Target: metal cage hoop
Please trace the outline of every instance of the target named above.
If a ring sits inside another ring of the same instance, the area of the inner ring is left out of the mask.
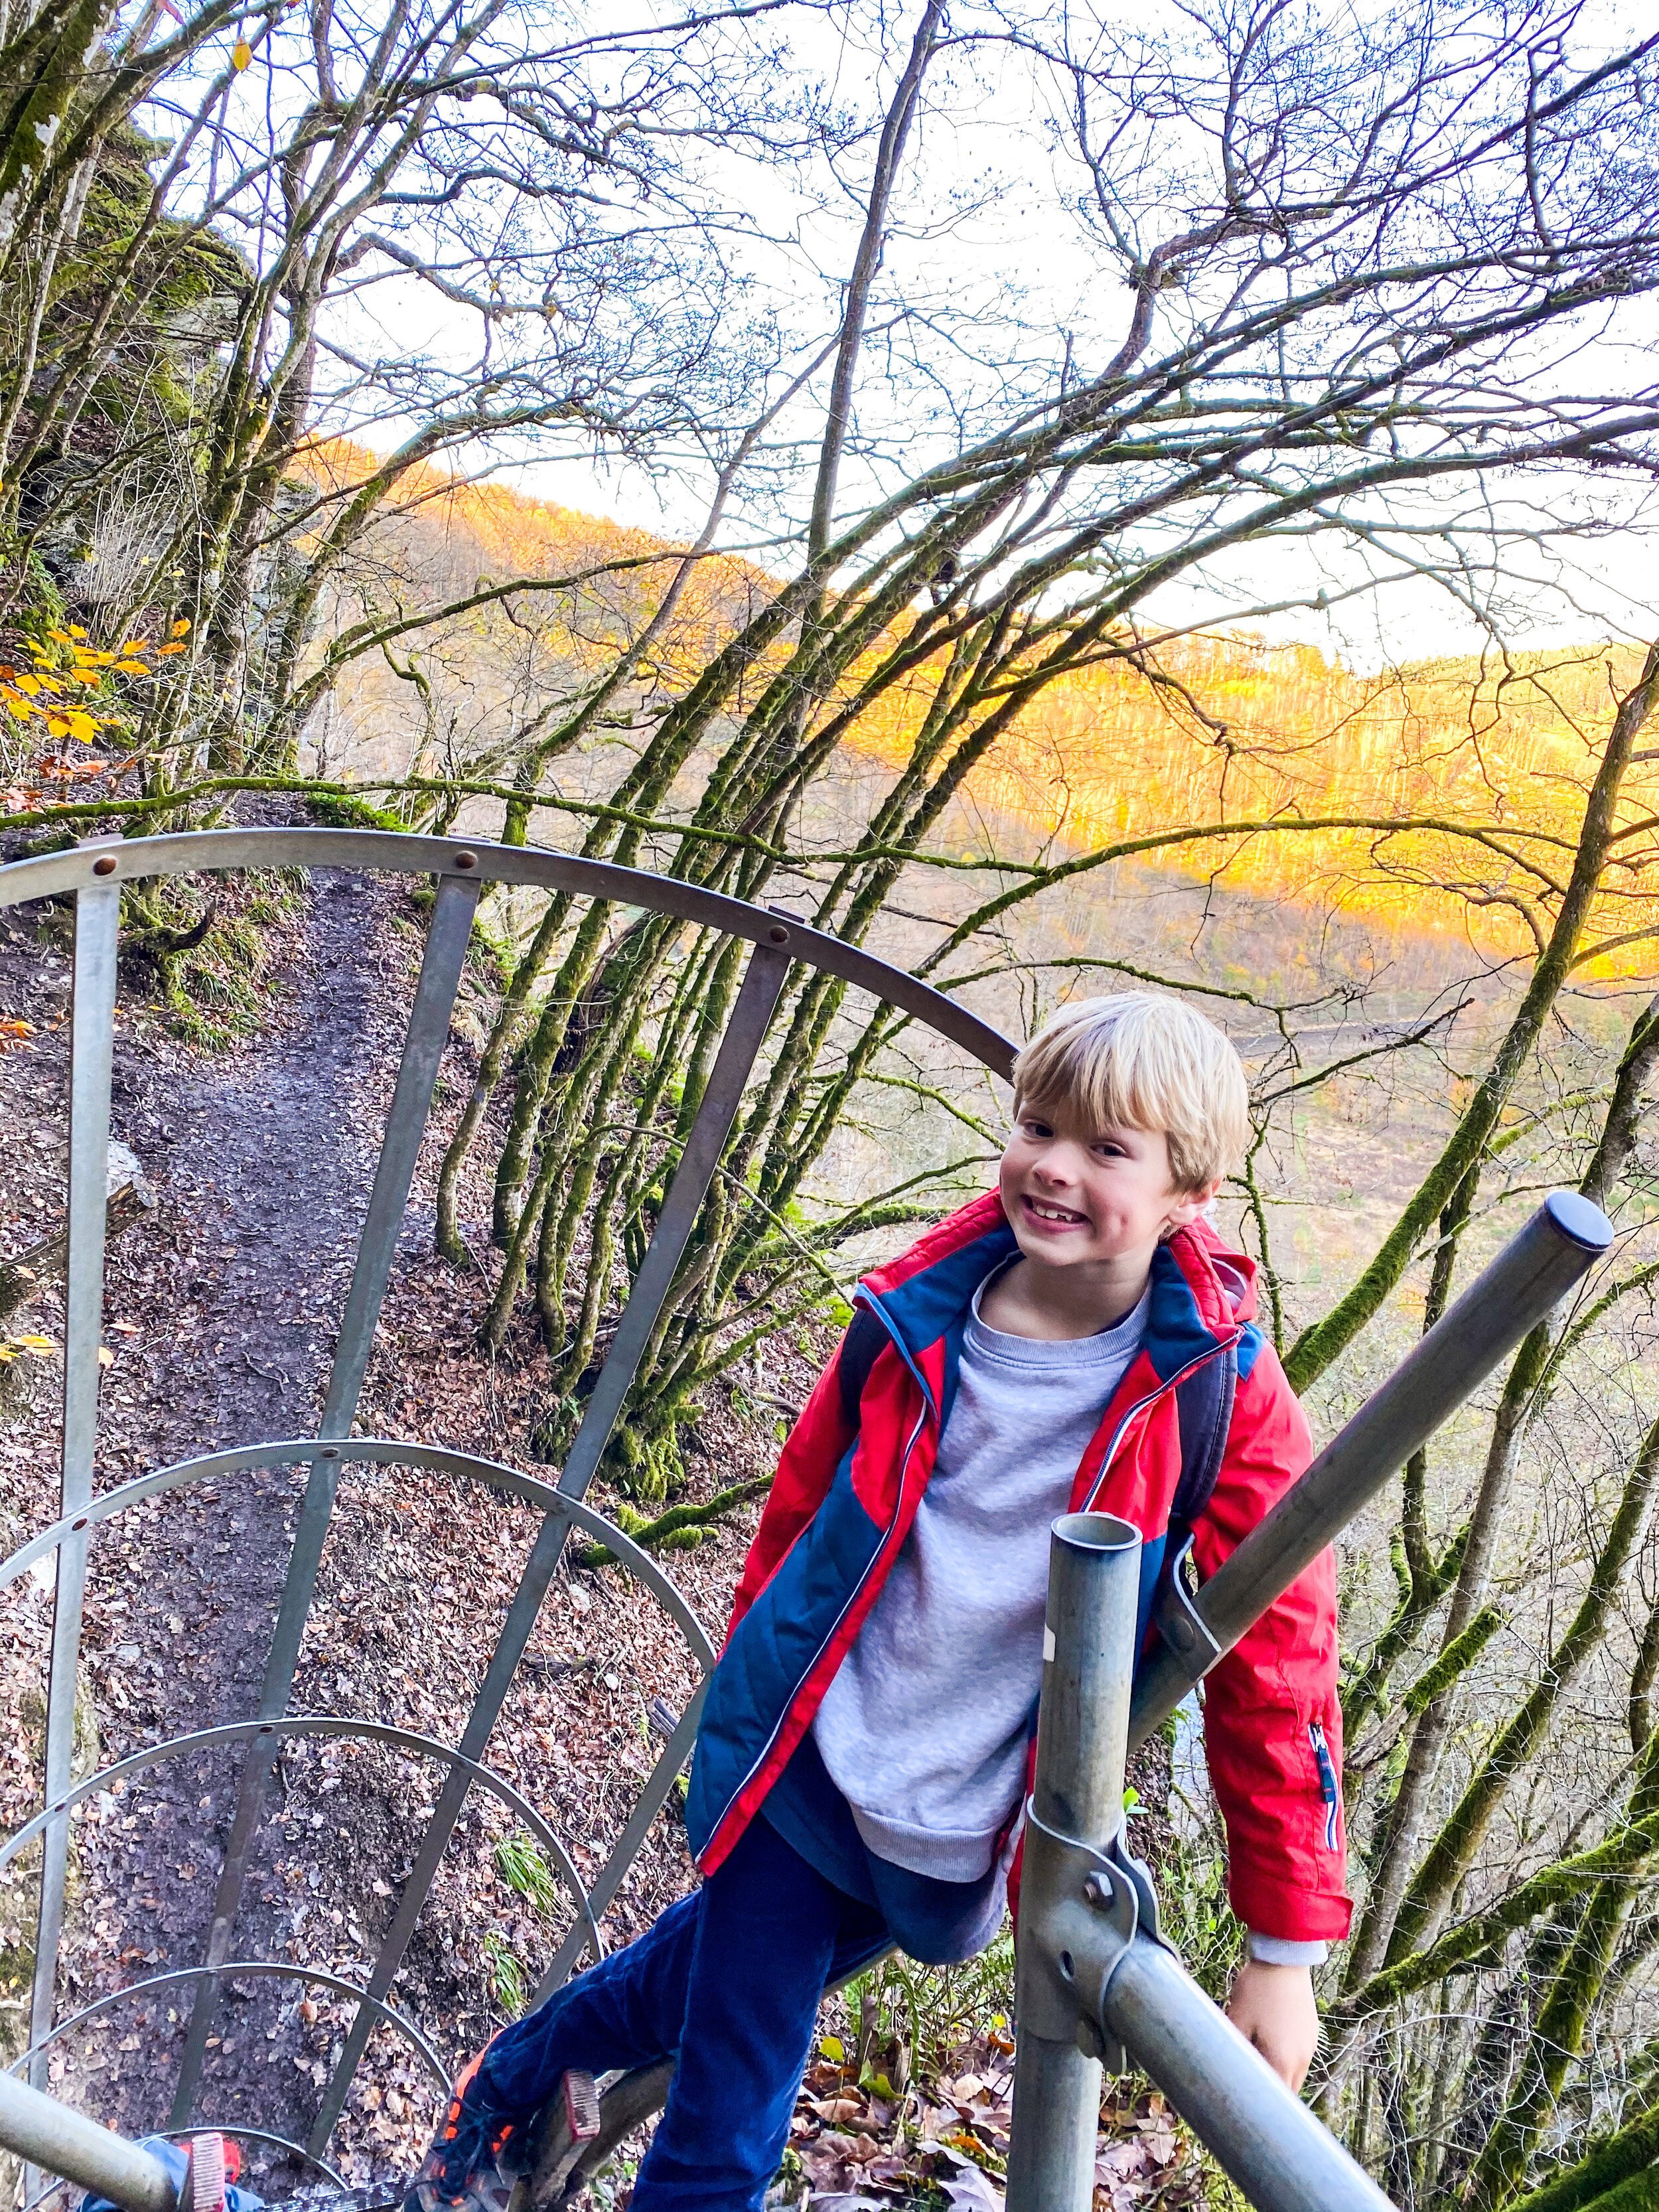
[[[63,1480],[58,1518],[0,1564],[0,1588],[48,1556],[57,1559],[41,1809],[0,1849],[1,1867],[33,1843],[41,1844],[40,1899],[27,2069],[40,2087],[49,2045],[142,1992],[171,1985],[195,1991],[169,2126],[191,2127],[210,2033],[226,1979],[264,1973],[313,1980],[356,2006],[302,2154],[320,2162],[376,2025],[404,2033],[441,2084],[446,2071],[428,2043],[387,2001],[455,1824],[474,1785],[507,1805],[556,1858],[576,1913],[537,1992],[544,1995],[602,1943],[599,1924],[690,1755],[702,1700],[698,1688],[658,1755],[601,1869],[586,1884],[550,1826],[484,1757],[572,1529],[599,1540],[669,1614],[705,1678],[715,1657],[706,1628],[658,1561],[584,1501],[687,1248],[793,964],[838,979],[948,1040],[998,1078],[1009,1076],[1016,1048],[983,1019],[915,976],[794,917],[652,873],[539,848],[379,831],[272,828],[91,839],[69,850],[0,866],[0,909],[40,899],[74,899],[75,926],[65,1304]],[[316,1437],[250,1443],[162,1468],[94,1496],[107,1158],[121,888],[185,874],[313,866],[435,880],[437,892]],[[556,1484],[447,1448],[350,1437],[373,1336],[383,1303],[482,890],[507,884],[642,909],[747,943],[751,949],[728,1022],[617,1330]],[[95,1531],[147,1499],[216,1476],[283,1464],[307,1471],[256,1711],[245,1718],[153,1745],[77,1783],[72,1777],[73,1726],[89,1545]],[[376,1722],[291,1711],[298,1664],[342,1470],[349,1463],[397,1467],[477,1481],[538,1511],[541,1521],[458,1741],[451,1746]],[[282,1743],[306,1735],[381,1741],[441,1763],[446,1777],[365,1987],[283,1961],[235,1960],[231,1953],[253,1838]],[[132,1984],[59,2021],[55,1991],[67,1885],[69,1821],[77,1805],[114,1779],[195,1750],[243,1744],[240,1779],[199,1964]]]

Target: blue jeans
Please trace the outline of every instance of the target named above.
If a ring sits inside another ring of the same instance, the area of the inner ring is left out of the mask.
[[[574,2069],[596,2074],[676,2060],[667,2105],[635,2181],[632,2212],[757,2212],[781,2162],[825,1984],[855,1971],[888,1946],[888,1925],[878,1909],[846,1895],[816,1870],[763,1819],[754,1819],[724,1864],[691,1895],[668,1909],[644,1935],[581,1974],[489,2045],[477,2084],[504,2116],[527,2114],[546,2101],[561,2074]]]

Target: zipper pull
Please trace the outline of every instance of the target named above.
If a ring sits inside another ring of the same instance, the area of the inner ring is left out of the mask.
[[[1334,1766],[1321,1722],[1315,1720],[1309,1724],[1308,1734],[1317,1769],[1322,1796],[1326,1807],[1325,1848],[1334,1853],[1339,1846],[1340,1807],[1340,1794]]]

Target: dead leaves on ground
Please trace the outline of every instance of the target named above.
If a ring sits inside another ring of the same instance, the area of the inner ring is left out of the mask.
[[[808,2189],[812,2212],[892,2212],[920,2203],[945,2206],[951,2212],[1000,2212],[1012,2121],[1012,2058],[983,2039],[959,2056],[973,2061],[968,2070],[915,2085],[903,2097],[890,2098],[854,2082],[850,2068],[827,2059],[814,2063],[808,2072],[792,2124],[789,2166]],[[1146,2207],[1195,2208],[1206,2201],[1200,2153],[1157,2092],[1106,2106],[1096,2152],[1094,2212],[1145,2212]]]

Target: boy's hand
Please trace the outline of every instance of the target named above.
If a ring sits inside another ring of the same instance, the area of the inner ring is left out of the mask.
[[[1294,2092],[1301,2088],[1318,2044],[1319,2024],[1310,1971],[1306,1966],[1275,1965],[1252,1959],[1238,1968],[1226,2006],[1227,2016]]]

